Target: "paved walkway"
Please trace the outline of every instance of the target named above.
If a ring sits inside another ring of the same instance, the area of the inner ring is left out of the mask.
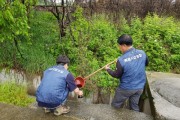
[[[89,104],[76,102],[72,101],[68,101],[68,104],[71,108],[71,112],[67,114],[60,116],[55,116],[51,113],[49,113],[45,114],[42,109],[38,108],[34,108],[20,107],[0,103],[0,120],[153,120],[152,116],[147,115],[143,113],[132,111],[125,109],[115,110],[108,105],[103,104]]]

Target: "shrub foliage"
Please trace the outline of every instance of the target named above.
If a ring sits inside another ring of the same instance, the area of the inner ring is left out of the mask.
[[[76,76],[86,76],[108,63],[112,61],[121,55],[117,47],[117,38],[122,34],[130,34],[134,41],[134,47],[139,49],[143,49],[147,54],[149,58],[149,65],[148,70],[153,71],[169,71],[173,72],[180,73],[179,66],[180,68],[180,23],[172,17],[161,17],[155,14],[153,15],[148,15],[143,19],[136,17],[132,19],[130,23],[125,20],[124,17],[120,17],[119,21],[115,24],[105,15],[101,14],[97,14],[87,18],[83,15],[83,11],[81,7],[77,7],[76,11],[72,15],[72,22],[67,26],[66,31],[66,35],[59,41],[59,31],[58,24],[54,16],[48,12],[36,11],[32,12],[34,17],[29,19],[29,24],[30,28],[28,32],[28,37],[23,36],[27,34],[27,30],[28,26],[24,23],[27,27],[25,29],[21,28],[20,29],[16,28],[15,31],[19,33],[17,33],[18,38],[19,50],[21,54],[17,51],[15,53],[15,48],[13,47],[11,42],[6,38],[10,33],[1,31],[3,38],[0,43],[2,47],[0,49],[0,66],[4,67],[4,66],[12,68],[20,68],[26,72],[35,73],[40,73],[48,67],[54,64],[56,57],[60,54],[67,54],[71,61],[70,66],[70,71]],[[111,77],[103,70],[90,78],[86,83],[95,84],[99,86],[113,88],[118,85],[118,80]],[[2,24],[8,26],[9,23],[4,23]],[[9,18],[11,23],[14,22]],[[116,65],[112,65],[113,69]],[[1,13],[0,17],[3,15]]]
[[[0,102],[11,104],[19,106],[27,106],[31,103],[36,101],[34,100],[36,99],[28,97],[26,90],[26,87],[22,85],[18,85],[14,82],[7,82],[3,83],[0,83]]]

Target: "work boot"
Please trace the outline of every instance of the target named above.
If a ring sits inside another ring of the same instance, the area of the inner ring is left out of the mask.
[[[45,113],[50,113],[52,111],[50,109],[43,107]]]
[[[59,107],[54,110],[54,115],[58,115],[56,116],[67,113],[70,111],[70,107],[68,106],[61,106]]]

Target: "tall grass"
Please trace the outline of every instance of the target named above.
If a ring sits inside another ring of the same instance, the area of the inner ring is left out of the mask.
[[[0,102],[11,104],[19,106],[27,106],[31,103],[35,101],[35,98],[32,98],[27,95],[27,91],[25,90],[27,90],[25,85],[21,85],[17,84],[14,82],[3,82],[5,83],[0,83]]]

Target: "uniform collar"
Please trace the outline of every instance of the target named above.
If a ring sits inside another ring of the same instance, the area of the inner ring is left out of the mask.
[[[136,48],[132,47],[125,52],[123,53],[125,54],[129,52],[134,50]]]
[[[62,68],[65,66],[59,64],[59,65],[56,66]]]

